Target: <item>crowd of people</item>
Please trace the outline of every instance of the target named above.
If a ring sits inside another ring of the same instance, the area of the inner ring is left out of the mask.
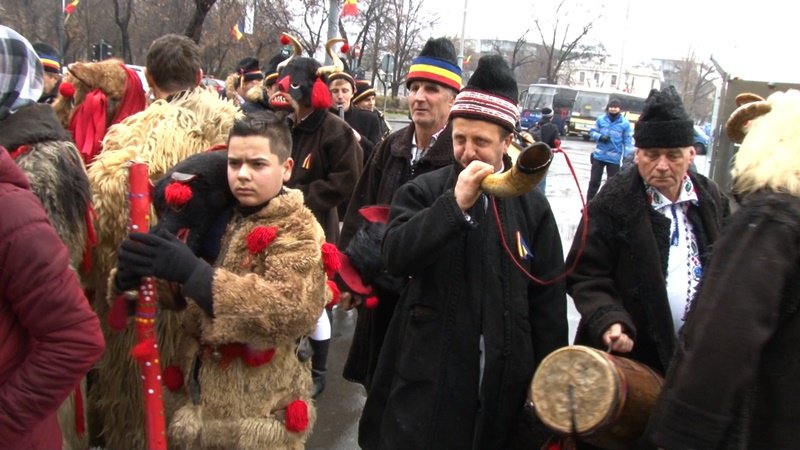
[[[517,81],[502,55],[483,55],[465,85],[452,41],[432,37],[411,62],[406,78],[410,125],[394,132],[375,106],[376,91],[337,61],[327,67],[297,51],[276,53],[263,68],[257,58],[244,58],[227,80],[227,97],[203,88],[199,47],[184,35],[168,34],[151,42],[145,63],[149,94],[122,61],[76,62],[62,70],[58,51],[0,26],[0,298],[0,449],[148,448],[161,438],[172,448],[235,449],[303,449],[317,422],[317,401],[331,375],[362,385],[367,398],[358,425],[358,444],[365,449],[565,448],[577,436],[560,436],[537,417],[529,391],[536,370],[549,355],[574,343],[642,363],[666,379],[647,426],[622,448],[791,448],[796,440],[800,365],[792,348],[800,331],[800,147],[800,91],[744,100],[729,122],[728,133],[741,144],[733,164],[734,184],[730,193],[694,170],[693,123],[673,86],[651,92],[633,128],[614,99],[589,135],[599,143],[591,156],[591,180],[582,222],[566,255],[544,185],[508,196],[490,187],[530,175],[509,156],[509,148],[520,139]],[[355,331],[342,375],[327,371],[334,307],[357,311]],[[140,325],[155,329],[162,395],[142,390]],[[152,194],[132,194],[127,186],[130,163],[145,163]],[[153,202],[147,230],[129,221],[129,203],[143,197]],[[545,111],[535,138],[549,148],[560,147],[558,133]],[[569,296],[582,316],[574,341],[570,343],[567,318]],[[142,312],[142,297],[159,302],[157,315]],[[578,448],[594,448],[578,436]],[[153,423],[164,426],[155,437]]]

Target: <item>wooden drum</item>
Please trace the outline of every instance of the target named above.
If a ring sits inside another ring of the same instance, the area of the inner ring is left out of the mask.
[[[539,417],[545,425],[562,435],[573,435],[580,440],[599,447],[612,450],[631,448],[643,432],[663,384],[663,378],[647,366],[629,359],[584,346],[570,346],[555,351],[546,357],[537,369],[530,386],[529,396]]]

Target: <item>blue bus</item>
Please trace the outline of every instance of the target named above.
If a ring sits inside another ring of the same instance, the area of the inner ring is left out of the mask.
[[[519,101],[520,109],[520,124],[522,129],[528,129],[537,123],[541,118],[541,110],[546,107],[550,108],[555,112],[552,122],[558,126],[561,134],[565,135],[569,127],[569,123],[575,101],[577,90],[569,87],[549,84],[531,84],[521,92]]]

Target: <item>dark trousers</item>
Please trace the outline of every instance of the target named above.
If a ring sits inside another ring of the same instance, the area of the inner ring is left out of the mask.
[[[620,169],[620,165],[596,160],[591,154],[590,158],[591,162],[591,172],[587,195],[587,202],[593,198],[599,190],[602,178],[604,167],[608,179],[616,175]]]

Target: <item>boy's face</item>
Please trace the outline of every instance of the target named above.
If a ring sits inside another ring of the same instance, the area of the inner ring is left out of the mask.
[[[337,106],[342,106],[345,111],[349,109],[351,100],[353,96],[353,92],[352,85],[347,80],[341,79],[335,79],[330,84],[329,89],[331,93],[334,105]]]
[[[293,167],[293,159],[287,158],[285,162],[280,162],[278,156],[272,153],[269,139],[262,136],[234,136],[229,139],[228,150],[228,181],[230,189],[234,196],[242,206],[257,206],[265,203],[274,197],[279,193],[284,182],[288,181]]]

